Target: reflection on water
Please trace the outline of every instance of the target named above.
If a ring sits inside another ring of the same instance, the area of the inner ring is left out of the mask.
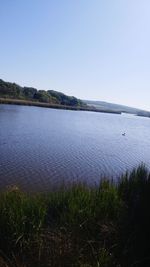
[[[95,183],[99,181],[100,177],[106,175],[113,176],[117,176],[121,173],[136,166],[143,161],[149,168],[150,164],[150,119],[138,117],[131,115],[122,115],[88,112],[59,110],[34,107],[29,107],[10,105],[0,105],[0,187],[3,188],[11,184],[16,184],[27,190],[48,190],[52,187],[68,182],[78,180],[90,183]]]

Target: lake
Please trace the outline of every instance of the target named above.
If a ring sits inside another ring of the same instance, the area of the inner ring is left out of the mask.
[[[121,115],[78,111],[57,110],[45,108],[9,105],[0,104],[0,190],[12,185],[16,185],[20,187],[24,190],[37,191],[45,191],[63,184],[73,182],[80,181],[92,184],[97,183],[101,177],[107,176],[117,178],[120,174],[137,166],[143,161],[148,168],[150,165],[150,119],[126,114]],[[122,136],[125,131],[126,135]]]

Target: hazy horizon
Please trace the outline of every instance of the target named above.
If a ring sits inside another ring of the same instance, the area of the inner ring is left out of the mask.
[[[30,86],[40,89],[48,90],[50,89],[62,92],[68,95],[72,95],[81,99],[102,101],[134,107],[150,111],[149,98],[150,100],[150,78],[149,74],[150,66],[150,36],[149,32],[150,24],[150,2],[147,0],[124,0],[120,1],[102,0],[85,0],[78,1],[60,0],[53,1],[49,0],[36,0],[21,2],[18,0],[12,2],[5,0],[0,6],[0,28],[1,32],[0,53],[1,61],[0,74],[0,78],[5,81],[14,82],[23,86]]]

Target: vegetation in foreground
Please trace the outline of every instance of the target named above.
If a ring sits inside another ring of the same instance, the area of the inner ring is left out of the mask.
[[[0,266],[5,267],[38,267],[58,266],[65,267],[69,266],[80,267],[109,267],[150,266],[150,258],[149,254],[150,248],[150,174],[142,164],[138,169],[134,170],[129,174],[127,173],[119,179],[118,183],[105,179],[100,182],[99,186],[92,188],[82,184],[73,185],[67,189],[62,188],[54,192],[50,192],[47,194],[40,194],[34,195],[21,192],[16,188],[12,188],[0,194]]]

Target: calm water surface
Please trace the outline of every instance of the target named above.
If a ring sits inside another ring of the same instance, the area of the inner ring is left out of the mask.
[[[150,118],[137,117],[132,115],[121,115],[87,112],[59,110],[34,107],[30,107],[10,105],[0,105],[0,188],[2,189],[10,185],[15,184],[26,190],[48,190],[53,187],[65,183],[79,180],[91,183],[95,183],[99,181],[100,177],[107,175],[115,177],[121,173],[134,167],[143,161],[148,168],[150,165]],[[125,136],[121,136],[123,132],[127,132]]]

